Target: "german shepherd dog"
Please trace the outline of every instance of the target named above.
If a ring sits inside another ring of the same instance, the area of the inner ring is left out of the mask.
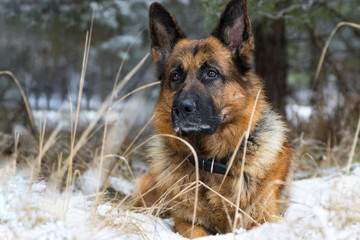
[[[262,80],[252,72],[252,52],[255,46],[245,0],[232,0],[227,5],[209,38],[197,40],[188,40],[177,24],[171,13],[158,3],[153,3],[150,8],[150,21],[151,53],[161,84],[161,91],[154,113],[154,128],[159,135],[152,140],[149,149],[149,159],[150,171],[139,179],[139,188],[137,192],[137,206],[166,206],[174,221],[174,229],[185,237],[194,238],[219,233],[227,233],[238,227],[249,229],[260,224],[278,219],[286,207],[286,194],[291,177],[292,151],[287,138],[287,130],[280,116],[271,109],[264,95]]]

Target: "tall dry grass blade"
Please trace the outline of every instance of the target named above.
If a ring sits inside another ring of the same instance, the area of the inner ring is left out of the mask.
[[[107,131],[108,133],[108,119],[110,111],[109,108],[105,115],[104,130],[102,140],[102,145],[101,149],[100,158],[97,176],[96,187],[95,191],[96,195],[95,203],[95,213],[97,212],[97,208],[100,202],[100,195],[97,193],[99,193],[100,185],[104,184],[103,183],[101,180],[103,173],[103,167],[105,158],[104,158],[106,147],[109,147],[107,143],[106,145],[106,141],[108,136]],[[114,138],[115,132],[112,132],[111,136],[112,140],[117,138]],[[110,152],[114,147],[113,145],[109,148],[111,148]],[[114,95],[112,94],[112,98],[116,95]],[[113,99],[111,99],[111,103],[113,100]]]
[[[357,144],[358,137],[360,129],[360,115],[359,118],[355,134],[349,157],[346,170],[346,174],[349,174],[350,173],[351,165],[352,163],[355,150],[355,148]]]
[[[78,93],[77,106],[75,114],[75,118],[73,134],[71,140],[71,152],[70,156],[71,156],[69,164],[68,177],[66,183],[66,188],[73,183],[72,182],[72,165],[74,156],[75,156],[73,151],[74,149],[78,123],[80,114],[81,102],[83,91],[85,81],[85,77],[88,63],[88,59],[90,50],[91,41],[93,26],[94,17],[95,11],[93,11],[91,22],[90,31],[91,32],[87,31],[86,35],[84,51],[80,81]]]
[[[73,103],[70,91],[70,89],[68,89],[69,106],[70,110],[69,108],[70,116],[70,134],[71,138],[70,141],[73,141],[70,144],[70,152],[72,149],[73,143],[74,141],[75,143],[75,138],[73,137],[74,135],[74,130],[75,124],[72,123],[74,123],[73,108]],[[70,153],[71,155],[71,152]]]
[[[15,155],[13,163],[12,170],[15,172],[17,165],[17,163],[16,159],[17,159],[19,153],[18,149],[19,145],[20,134],[19,133],[15,133],[14,140],[14,147],[15,145],[14,149]]]
[[[89,32],[87,32],[86,35],[85,45],[85,49],[83,59],[82,73],[81,74],[79,87],[78,96],[77,107],[75,113],[75,118],[74,123],[72,117],[71,118],[71,125],[74,124],[71,130],[71,134],[70,153],[70,159],[68,167],[68,175],[66,181],[66,190],[71,185],[72,181],[72,168],[74,156],[75,156],[74,151],[75,142],[78,123],[80,111],[80,107],[82,94],[84,83],[84,79],[86,66],[84,66],[86,60],[89,41]],[[72,115],[72,106],[71,108],[71,117]],[[71,101],[70,104],[72,105]]]
[[[23,100],[25,104],[26,110],[27,111],[30,122],[33,129],[33,133],[36,133],[36,127],[35,123],[31,110],[27,97],[23,88],[19,81],[14,74],[10,71],[0,71],[0,75],[7,75],[11,78],[12,78],[15,83],[17,86],[22,96]]]
[[[245,163],[247,146],[249,136],[253,118],[257,104],[259,97],[260,97],[261,89],[259,89],[253,108],[247,131],[245,133],[245,141],[243,151],[242,162],[240,175],[239,184],[238,195],[236,201],[236,205],[239,209],[240,202],[241,190],[241,186],[243,186],[244,177],[243,175]],[[237,225],[237,223],[239,215],[239,211],[237,211],[236,210],[235,215],[234,223],[232,231],[235,240],[235,233]]]
[[[33,183],[35,180],[39,175],[41,171],[41,162],[43,154],[43,148],[45,135],[46,123],[46,119],[45,119],[43,124],[40,119],[39,126],[39,146],[38,155],[34,162],[31,162],[31,168],[30,181]],[[33,185],[31,183],[29,187],[29,188],[31,192],[32,186]]]
[[[46,119],[44,119],[43,125],[41,128],[41,121],[39,125],[40,125],[39,142],[39,155],[37,159],[37,165],[38,171],[40,174],[41,168],[41,163],[43,152],[43,148],[45,135],[46,129]]]
[[[87,30],[86,35],[86,37],[84,51],[83,59],[82,68],[80,79],[80,82],[78,91],[77,104],[75,114],[74,130],[73,135],[72,137],[75,138],[76,136],[77,129],[80,112],[82,95],[85,81],[85,77],[86,73],[88,59],[91,41],[91,32],[92,30],[90,30],[90,34]],[[92,29],[92,23],[91,25],[91,29]]]
[[[341,22],[336,25],[336,26],[332,31],[329,37],[326,42],[321,54],[321,55],[317,68],[314,80],[314,87],[318,79],[322,66],[324,61],[325,55],[329,46],[330,42],[337,31],[337,30],[343,26],[349,26],[358,29],[360,29],[360,25],[350,22]]]
[[[73,149],[73,154],[74,156],[87,141],[87,139],[91,132],[94,128],[96,124],[110,106],[111,102],[113,98],[112,96],[108,96],[108,97],[103,103],[97,112],[97,113],[90,123],[88,125],[81,135],[79,139],[75,145]],[[149,53],[147,53],[142,59],[125,77],[119,84],[116,88],[115,92],[119,92],[122,88],[134,75],[145,62],[149,55]],[[53,178],[51,182],[51,184],[56,185],[52,187],[56,187],[59,183],[58,179],[62,177],[68,167],[71,158],[70,156],[65,159],[64,164],[64,165],[55,177],[54,175]]]
[[[45,144],[42,144],[41,143],[42,149],[43,150],[39,151],[39,155],[37,156],[38,162],[39,165],[41,161],[41,160],[49,149],[56,143],[58,138],[58,134],[59,134],[62,127],[60,124],[51,132],[51,133],[49,137],[46,141]],[[45,123],[44,125],[44,129],[43,132],[45,129]],[[43,139],[42,143],[45,141]]]

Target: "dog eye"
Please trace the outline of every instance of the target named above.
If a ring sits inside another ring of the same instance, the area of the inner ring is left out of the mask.
[[[179,82],[177,81],[181,80],[181,76],[179,74],[175,73],[171,75],[170,80],[173,82]]]
[[[207,76],[210,78],[214,78],[218,75],[217,74],[215,71],[211,70],[209,72],[208,70]]]

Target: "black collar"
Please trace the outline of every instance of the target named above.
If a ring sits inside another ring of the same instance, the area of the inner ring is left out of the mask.
[[[215,158],[211,159],[205,159],[198,157],[198,159],[199,169],[205,171],[212,173],[215,173],[225,175],[226,172],[228,168],[228,166],[221,163],[215,162]],[[196,166],[194,157],[189,157],[188,160],[193,166]],[[229,158],[225,157],[220,160],[222,163],[224,159],[225,160],[227,164]],[[231,169],[226,176],[232,176],[231,171]]]
[[[233,151],[228,157],[224,157],[220,159],[220,163],[216,162],[217,157],[210,159],[206,159],[199,157],[198,156],[198,160],[199,170],[207,171],[207,172],[225,175],[226,171],[227,171],[228,167],[227,165],[233,154]],[[193,156],[189,157],[188,156],[188,160],[193,166],[197,166],[195,164],[195,160]],[[239,153],[243,147],[245,143],[245,139],[244,137],[237,153]],[[248,143],[250,142],[254,143],[254,139],[251,134],[250,136],[249,134]],[[231,170],[229,170],[227,176],[232,176]]]

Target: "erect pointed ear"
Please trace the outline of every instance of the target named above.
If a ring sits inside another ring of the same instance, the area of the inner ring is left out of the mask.
[[[167,59],[176,43],[180,40],[186,37],[177,25],[176,21],[170,12],[165,9],[161,4],[154,2],[156,3],[151,4],[149,12],[149,27],[151,42],[151,52],[153,60],[157,63],[159,61],[164,61]]]
[[[246,71],[250,69],[252,64],[252,51],[254,48],[253,37],[251,31],[251,25],[248,13],[246,0],[231,0],[227,5],[223,11],[219,20],[215,28],[212,33],[212,36],[216,37],[224,44],[228,46],[237,60],[241,61],[240,66],[242,70]]]

